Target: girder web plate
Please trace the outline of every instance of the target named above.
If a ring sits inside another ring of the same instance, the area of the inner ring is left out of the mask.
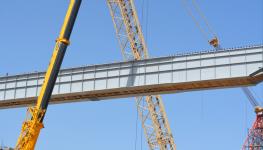
[[[62,69],[58,77],[53,93],[52,103],[61,103],[86,100],[97,100],[115,98],[154,94],[169,93],[187,91],[206,89],[219,88],[234,87],[252,85],[262,81],[262,74],[252,77],[249,75],[263,68],[263,46],[256,46],[244,48],[219,51],[203,52],[165,57],[153,58],[144,60],[123,62],[81,67]],[[30,73],[11,76],[4,76],[0,77],[0,108],[19,107],[34,103],[34,100],[39,93],[43,80],[44,72],[39,72],[35,73]]]
[[[147,86],[135,87],[128,87],[115,89],[105,90],[101,90],[85,92],[76,92],[72,93],[64,94],[53,95],[51,99],[51,104],[55,104],[75,102],[86,101],[94,101],[111,99],[127,97],[131,97],[140,95],[163,94],[183,92],[198,90],[204,90],[222,88],[227,88],[243,86],[254,85],[262,81],[263,81],[263,75],[257,75],[259,76],[251,77],[233,78],[217,80],[198,81],[185,83],[179,83],[175,84],[171,83],[151,85]],[[0,109],[12,108],[19,107],[23,107],[35,104],[36,100],[36,97],[27,97],[29,98],[13,99],[0,101]]]

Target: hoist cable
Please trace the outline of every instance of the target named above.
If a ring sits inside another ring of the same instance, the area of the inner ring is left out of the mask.
[[[136,107],[137,108],[136,113],[137,111],[136,116],[136,125],[135,138],[135,150],[137,150],[137,146],[138,132],[138,108]]]
[[[146,38],[146,43],[148,43],[148,29],[149,15],[149,0],[146,0],[146,26],[145,24],[146,28],[145,26],[146,36],[145,34]]]
[[[138,142],[138,124],[139,112],[138,112],[139,110],[137,106],[136,109],[137,107],[136,112],[136,122],[135,137],[135,142],[134,149],[137,150]],[[141,25],[142,29],[144,25],[144,10],[145,0],[142,0],[141,3],[141,18],[142,22],[141,22],[142,24]],[[142,136],[141,138],[142,134],[140,131],[141,135],[140,134],[141,139],[141,144],[142,142]],[[136,102],[136,106],[138,105]],[[141,124],[142,126],[144,125],[142,124]]]
[[[213,34],[216,38],[216,35],[211,26],[208,22],[208,20],[207,20],[205,15],[204,14],[201,10],[196,1],[197,0],[192,0],[193,5],[197,11],[204,21],[207,27],[211,34]]]
[[[187,1],[186,0],[182,0],[183,5],[185,8],[187,12],[193,20],[194,22],[201,32],[205,39],[209,41],[209,37],[207,32],[205,32],[205,31],[201,26],[197,20],[194,16],[193,13],[192,13],[190,8],[188,8],[187,3]]]

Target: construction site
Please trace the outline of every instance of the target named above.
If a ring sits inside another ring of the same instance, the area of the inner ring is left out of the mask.
[[[47,0],[42,2],[26,1],[8,1],[0,6],[0,18],[2,18],[0,33],[1,48],[0,75],[0,150],[49,150],[57,149],[70,150],[74,149],[109,150],[247,150],[263,150],[263,1],[259,0],[252,1],[222,0],[209,1],[197,0],[169,0],[160,2],[147,0],[107,0],[103,1],[79,0]]]

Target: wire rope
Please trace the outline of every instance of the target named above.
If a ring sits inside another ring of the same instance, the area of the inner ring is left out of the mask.
[[[136,107],[137,108],[136,113],[136,123],[135,127],[136,125],[135,134],[135,150],[137,150],[137,146],[138,134],[138,108]]]
[[[191,11],[190,7],[188,7],[187,2],[186,0],[181,0],[183,4],[183,5],[187,12],[194,22],[198,28],[201,32],[204,38],[209,41],[208,35],[207,31],[206,33],[205,31],[201,26],[200,24]]]
[[[197,0],[192,0],[193,5],[201,17],[204,21],[207,27],[211,34],[213,34],[216,38],[216,35],[211,26],[208,22],[207,18],[206,17],[202,11],[201,10],[196,1]]]

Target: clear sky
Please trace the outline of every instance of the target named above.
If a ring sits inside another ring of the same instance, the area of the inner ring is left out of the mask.
[[[45,127],[42,131],[36,147],[37,150],[45,150],[62,149],[66,150],[77,149],[104,150],[135,150],[148,149],[141,131],[140,121],[137,122],[138,126],[136,139],[136,109],[133,97],[126,99],[115,99],[110,101],[86,102],[50,106],[45,119]],[[226,89],[163,95],[164,102],[172,131],[179,150],[236,150],[240,149],[246,136],[247,131],[255,117],[253,110],[246,98],[239,88],[234,89]],[[69,0],[45,0],[41,1],[29,0],[25,1],[17,0],[8,1],[1,1],[0,8],[0,74],[13,74],[37,71],[42,71],[46,69],[53,50],[55,40],[62,24]],[[207,50],[211,49],[183,6],[181,0],[144,0],[146,4],[142,5],[142,0],[135,0],[138,11],[151,56],[164,56],[177,53],[198,50]],[[72,35],[71,42],[63,63],[63,67],[74,67],[89,64],[107,63],[122,60],[121,54],[110,15],[105,0],[84,0]],[[222,42],[222,47],[229,48],[263,43],[263,0],[196,0]],[[20,129],[26,113],[26,108],[0,110],[0,139],[5,145],[14,146],[20,133]],[[253,87],[258,99],[262,102],[263,96],[263,84]],[[148,8],[148,18],[146,14],[146,8]]]

